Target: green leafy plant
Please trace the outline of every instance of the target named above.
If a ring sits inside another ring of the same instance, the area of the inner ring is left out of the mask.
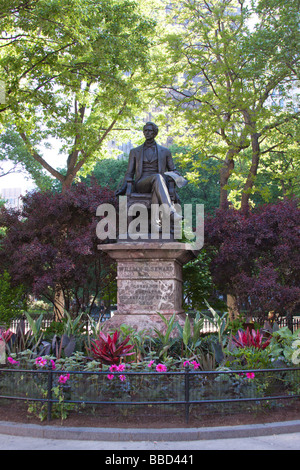
[[[191,354],[194,354],[196,349],[200,346],[201,342],[201,332],[204,323],[204,319],[200,317],[200,313],[197,311],[195,318],[190,318],[187,314],[185,322],[183,329],[179,323],[176,324],[177,328],[182,339],[183,344],[185,348],[185,355],[187,356]]]
[[[23,313],[26,306],[26,302],[24,298],[24,287],[22,286],[13,287],[11,284],[11,278],[8,272],[4,271],[0,276],[0,323],[8,327],[13,317],[19,316]]]
[[[220,345],[222,345],[223,341],[223,335],[226,329],[227,323],[228,313],[226,312],[221,315],[221,317],[208,303],[205,298],[205,303],[212,315],[212,317],[202,314],[204,319],[206,319],[216,328]]]
[[[200,370],[206,371],[210,371],[216,369],[216,362],[215,353],[214,351],[212,352],[208,352],[204,353],[197,357],[197,362],[199,365]]]
[[[51,418],[57,418],[63,420],[67,419],[69,412],[73,410],[77,405],[73,403],[66,403],[65,401],[66,397],[65,396],[66,394],[63,386],[57,385],[52,388],[52,398],[59,401],[53,403],[51,413]],[[44,421],[47,417],[48,413],[48,406],[47,401],[43,402],[38,402],[31,401],[28,406],[28,413],[32,414],[40,419],[40,421]],[[42,395],[46,400],[48,394],[47,390],[41,389]]]
[[[41,342],[43,334],[41,327],[41,318],[35,321],[27,314],[29,321],[30,328],[25,334],[25,323],[22,318],[20,322],[15,333],[10,330],[4,331],[1,332],[1,335],[4,340],[6,344],[6,350],[8,354],[19,353],[25,350],[31,350],[31,354],[35,354]]]
[[[252,346],[245,346],[241,348],[239,347],[234,348],[234,350],[224,350],[226,357],[223,364],[239,369],[244,369],[242,368],[250,369],[273,368],[273,366],[269,353],[268,349],[256,348]]]
[[[98,337],[101,330],[101,316],[99,316],[99,320],[95,320],[94,318],[89,315],[87,315],[88,321],[88,329],[87,333],[85,337],[85,349],[88,351],[92,350],[91,349],[91,338]]]
[[[43,335],[42,324],[43,318],[43,314],[40,315],[37,320],[34,320],[26,311],[25,313],[26,317],[30,327],[32,333],[37,344],[39,343]]]
[[[169,319],[168,319],[163,315],[158,312],[157,313],[162,320],[166,327],[164,332],[158,329],[159,328],[154,328],[154,332],[155,332],[161,344],[161,348],[159,352],[159,357],[161,357],[162,356],[165,360],[166,359],[168,350],[171,346],[170,336],[175,327],[177,327],[177,323],[175,321],[176,314],[173,314],[171,318]]]
[[[205,303],[212,315],[212,317],[202,314],[203,318],[210,322],[216,330],[218,338],[218,342],[213,344],[214,351],[216,360],[219,364],[223,360],[224,354],[224,344],[228,339],[223,337],[227,326],[228,317],[228,313],[226,312],[220,315],[210,306],[206,299],[204,299]]]
[[[64,333],[68,336],[76,335],[80,335],[82,333],[84,326],[83,322],[81,321],[82,319],[83,313],[79,314],[76,318],[72,319],[71,315],[66,311],[65,312],[62,321],[64,327],[63,329]]]
[[[119,327],[124,336],[130,336],[130,342],[134,347],[135,354],[135,358],[136,362],[142,361],[144,357],[148,355],[151,349],[151,337],[146,330],[137,331],[133,328],[125,324],[124,324]]]
[[[293,359],[298,346],[298,342],[300,339],[300,331],[298,330],[293,333],[288,327],[283,327],[273,333],[272,337],[270,341],[270,345],[268,349],[270,357],[275,361],[282,361],[286,363],[295,365],[296,363]]]

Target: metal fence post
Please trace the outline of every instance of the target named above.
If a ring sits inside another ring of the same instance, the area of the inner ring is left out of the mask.
[[[53,378],[52,365],[50,361],[49,360],[48,369],[48,378],[47,397],[47,421],[50,421],[52,416],[52,394]]]
[[[185,415],[187,425],[189,422],[189,410],[190,406],[189,402],[190,392],[190,379],[189,370],[189,366],[188,364],[185,368]]]

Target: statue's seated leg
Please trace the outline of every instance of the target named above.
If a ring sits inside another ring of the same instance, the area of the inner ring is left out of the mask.
[[[171,207],[172,203],[170,198],[166,182],[164,178],[161,174],[156,174],[147,176],[139,180],[136,184],[136,188],[137,192],[142,193],[152,193],[153,197],[153,202],[160,204],[166,204]]]
[[[162,227],[162,217],[170,218],[170,226],[168,222],[166,227],[170,227],[171,235],[174,231],[174,217],[179,217],[174,208],[171,198],[169,194],[168,187],[165,178],[160,174],[152,174],[154,175],[146,176],[137,182],[135,187],[137,192],[143,194],[148,193],[152,194],[151,202],[152,206],[151,211],[151,216],[149,220],[151,219],[152,229],[161,231]],[[163,205],[163,214],[160,208],[158,207]]]

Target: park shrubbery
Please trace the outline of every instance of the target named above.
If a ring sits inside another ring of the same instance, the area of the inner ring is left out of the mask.
[[[66,310],[63,317],[44,330],[42,315],[36,320],[26,313],[31,329],[25,333],[21,326],[15,334],[6,327],[2,327],[2,337],[6,344],[6,354],[9,367],[39,370],[49,366],[54,369],[56,380],[54,392],[63,401],[62,390],[75,380],[72,371],[105,372],[105,380],[100,387],[106,398],[115,395],[121,397],[123,392],[130,397],[137,393],[154,393],[158,378],[135,386],[126,374],[130,371],[143,372],[153,370],[162,374],[190,367],[192,371],[241,371],[242,376],[234,372],[229,382],[220,381],[240,395],[250,388],[263,386],[253,370],[296,366],[300,359],[300,338],[298,332],[292,333],[288,328],[262,327],[252,324],[244,325],[242,318],[230,323],[227,313],[218,314],[202,297],[200,303],[208,308],[207,320],[213,324],[215,333],[203,335],[202,331],[204,316],[200,311],[188,317],[183,328],[176,323],[174,315],[169,321],[162,317],[166,331],[137,332],[124,324],[119,331],[104,335],[101,331],[101,324],[89,317],[89,331],[84,313],[84,292],[95,299],[100,291],[115,279],[114,266],[97,251],[95,207],[101,202],[114,202],[113,193],[92,181],[90,188],[81,183],[62,193],[33,193],[27,196],[21,213],[2,209],[1,222],[6,227],[2,238],[1,263],[3,271],[1,288],[7,299],[9,293],[21,308],[19,300],[25,292],[53,301],[57,285],[62,289]],[[195,274],[204,267],[212,276],[200,286],[195,283],[194,288],[210,296],[216,287],[235,296],[238,306],[246,309],[247,314],[264,318],[270,309],[290,316],[299,299],[299,256],[297,232],[300,212],[295,201],[284,200],[276,204],[261,207],[247,215],[232,209],[218,211],[206,221],[205,256],[200,256],[193,265],[192,277],[202,282]],[[99,393],[99,384],[86,382],[78,401],[94,387],[94,397]],[[198,393],[209,393],[199,375]],[[163,392],[166,396],[172,388],[172,380],[169,376]],[[199,303],[199,295],[193,296],[190,284],[187,293]],[[76,308],[71,310],[72,299],[76,299]],[[38,388],[40,393],[44,389],[42,383]],[[22,291],[17,289],[22,281]],[[14,303],[10,307],[15,311]]]
[[[231,393],[240,398],[246,396],[248,392],[259,398],[274,385],[274,378],[270,373],[267,380],[263,380],[257,372],[264,369],[294,368],[300,361],[300,336],[299,331],[292,333],[287,327],[279,329],[269,325],[257,330],[253,327],[239,330],[233,334],[227,315],[220,316],[212,309],[210,319],[217,333],[202,335],[201,330],[203,319],[200,314],[194,319],[187,318],[183,329],[173,319],[166,321],[167,336],[159,333],[138,332],[123,324],[120,329],[104,335],[99,325],[91,319],[89,333],[85,328],[86,324],[79,315],[74,321],[69,318],[60,334],[54,333],[51,339],[48,329],[46,338],[42,328],[41,317],[35,321],[29,318],[32,329],[26,334],[14,334],[8,330],[1,333],[6,345],[8,369],[25,369],[30,373],[49,368],[54,372],[53,393],[58,401],[55,406],[61,418],[65,418],[74,404],[68,402],[68,392],[72,389],[77,401],[100,400],[127,400],[129,405],[131,400],[175,400],[183,386],[182,377],[166,373],[186,370],[203,372],[191,378],[191,393],[195,400],[203,398],[221,398]],[[26,380],[26,373],[15,377],[16,383],[3,372],[1,378],[2,389],[8,395],[10,390],[13,395],[25,393],[32,394],[32,385],[34,381],[34,393],[37,398],[45,395],[47,391],[46,374],[35,374],[34,380]],[[287,386],[286,380],[288,376],[288,387],[299,393],[299,380],[284,373],[281,384],[283,394]],[[46,404],[30,403],[29,410],[37,415],[43,420],[46,416]],[[216,372],[216,376],[205,376],[207,371]],[[151,371],[160,373],[155,375],[142,375]],[[88,376],[81,376],[78,372],[89,372]],[[101,379],[95,374],[101,372]]]

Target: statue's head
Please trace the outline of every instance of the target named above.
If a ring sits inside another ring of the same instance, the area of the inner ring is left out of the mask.
[[[153,133],[154,135],[154,139],[157,135],[158,133],[158,127],[155,123],[151,122],[148,122],[144,125],[143,130],[143,131],[145,135],[145,130],[151,128],[152,128]]]

